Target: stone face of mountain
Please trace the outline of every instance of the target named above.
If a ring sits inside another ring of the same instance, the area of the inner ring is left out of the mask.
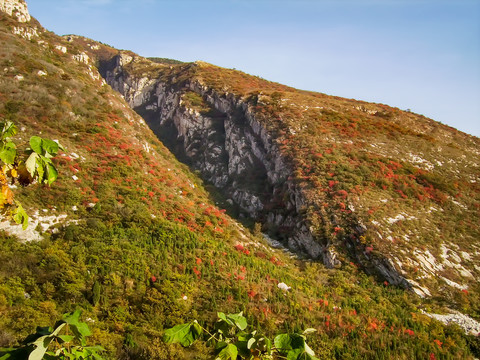
[[[463,289],[478,277],[480,269],[474,265],[478,258],[478,211],[475,204],[478,197],[479,165],[478,139],[455,131],[423,117],[383,106],[301,92],[264,81],[263,88],[254,83],[259,79],[199,62],[177,66],[155,65],[131,53],[121,53],[100,64],[100,70],[107,83],[120,92],[132,107],[147,120],[150,126],[171,150],[202,173],[203,177],[218,188],[247,215],[261,222],[295,252],[303,252],[333,268],[350,257],[381,274],[388,282],[414,288],[422,297],[432,294],[424,279]],[[449,218],[452,234],[445,236],[445,218]],[[458,216],[464,217],[461,223],[450,220]],[[244,85],[248,80],[255,85]]]
[[[277,143],[257,119],[251,104],[230,94],[222,96],[216,91],[198,81],[188,79],[160,81],[143,77],[138,78],[123,70],[125,66],[135,66],[134,57],[122,53],[108,65],[101,66],[102,73],[108,83],[123,95],[130,105],[142,115],[159,136],[176,154],[202,173],[203,177],[222,191],[231,203],[235,203],[243,213],[255,219],[283,228],[283,234],[288,240],[288,245],[293,251],[304,252],[316,259],[322,259],[331,267],[335,265],[335,259],[325,246],[315,241],[304,220],[299,213],[306,203],[301,189],[288,179],[292,172],[281,152]],[[195,102],[203,103],[205,98],[206,109],[195,108]],[[183,71],[187,73],[199,64],[188,64]]]

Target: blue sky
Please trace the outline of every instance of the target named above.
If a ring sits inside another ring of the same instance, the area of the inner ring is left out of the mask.
[[[184,61],[203,60],[223,67],[234,68],[297,88],[322,92],[327,94],[387,104],[402,109],[407,109],[480,137],[480,0],[172,0],[27,0],[31,15],[35,17],[48,29],[58,34],[77,34],[86,36],[118,48],[131,50],[141,55],[173,58]]]

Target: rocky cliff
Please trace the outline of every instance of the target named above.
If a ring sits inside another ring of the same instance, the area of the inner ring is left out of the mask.
[[[301,188],[291,180],[292,169],[281,153],[279,147],[265,127],[258,121],[250,103],[232,94],[222,94],[196,80],[170,78],[152,78],[148,76],[137,76],[127,70],[129,66],[135,66],[136,57],[123,53],[114,58],[107,64],[101,65],[101,71],[108,84],[121,93],[132,107],[143,116],[161,139],[166,144],[182,159],[201,172],[203,177],[224,193],[228,202],[237,205],[241,216],[248,216],[263,223],[266,228],[277,228],[277,232],[288,247],[298,253],[304,253],[313,258],[322,260],[332,268],[337,262],[327,244],[323,244],[311,234],[307,220],[301,215],[308,205]],[[185,65],[185,73],[189,68],[201,66],[201,63]]]
[[[145,119],[163,142],[181,159],[200,172],[205,179],[221,190],[229,203],[238,207],[240,216],[247,216],[263,224],[263,229],[267,231],[292,251],[323,262],[326,266],[332,268],[346,261],[346,251],[368,269],[379,274],[390,283],[410,288],[411,284],[397,270],[389,259],[365,253],[365,246],[357,240],[365,233],[365,227],[353,213],[348,217],[347,224],[341,224],[341,220],[324,208],[323,199],[318,197],[316,189],[303,182],[299,182],[290,159],[281,151],[278,141],[262,122],[256,110],[257,99],[241,97],[229,92],[220,92],[191,75],[205,64],[201,62],[184,65],[182,69],[169,75],[165,68],[154,71],[140,71],[146,65],[143,60],[131,53],[122,53],[100,65],[102,75],[111,86],[122,94],[130,105]],[[343,225],[350,227],[349,235],[337,239],[329,232]],[[321,209],[314,220],[311,216],[312,209]]]

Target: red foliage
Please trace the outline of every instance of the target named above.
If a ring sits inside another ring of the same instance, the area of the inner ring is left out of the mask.
[[[373,321],[369,323],[368,327],[368,331],[371,331],[372,332],[378,329],[378,324],[374,321]]]
[[[328,300],[324,299],[319,299],[317,302],[319,305],[328,306],[329,303]]]
[[[238,251],[243,251],[244,249],[243,245],[239,244],[235,245],[234,248]]]
[[[202,271],[200,271],[195,267],[193,267],[193,272],[198,276],[196,277],[200,278],[201,272]]]

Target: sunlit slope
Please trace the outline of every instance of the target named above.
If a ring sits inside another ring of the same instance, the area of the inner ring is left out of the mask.
[[[61,177],[50,188],[39,185],[13,189],[32,217],[31,226],[41,240],[21,239],[2,232],[0,236],[0,346],[12,345],[37,326],[51,324],[64,312],[80,307],[93,332],[92,341],[108,349],[105,357],[113,359],[211,359],[213,351],[201,345],[187,350],[162,344],[163,329],[193,318],[208,323],[214,320],[216,311],[233,312],[244,310],[253,324],[268,333],[313,327],[319,331],[310,342],[320,358],[360,358],[379,356],[409,359],[423,355],[462,359],[472,357],[467,339],[458,328],[447,328],[419,313],[420,300],[403,290],[376,282],[353,264],[345,263],[341,269],[327,270],[322,264],[299,261],[266,246],[261,235],[252,235],[216,205],[198,177],[176,160],[118,94],[105,85],[95,67],[94,61],[83,48],[44,30],[35,21],[22,25],[0,13],[0,118],[15,122],[22,132],[14,139],[19,145],[34,134],[60,141],[67,150],[55,159]],[[454,302],[473,311],[470,295],[460,293]],[[286,293],[277,286],[282,281],[292,288]]]
[[[86,46],[84,38],[75,39],[99,61],[102,74],[154,128],[171,116],[170,126],[177,126],[178,137],[183,136],[188,122],[178,124],[178,117],[188,118],[190,124],[208,121],[216,123],[239,117],[250,119],[263,128],[258,133],[266,138],[266,155],[286,164],[282,172],[272,177],[285,177],[284,184],[272,183],[273,191],[256,195],[263,200],[264,210],[246,212],[264,224],[264,230],[290,245],[296,229],[286,221],[270,221],[271,217],[287,219],[291,211],[286,200],[295,189],[303,196],[301,207],[296,203],[295,218],[302,218],[313,237],[334,259],[330,264],[337,264],[353,261],[374,269],[390,282],[413,288],[421,297],[471,289],[478,286],[479,264],[480,144],[479,139],[419,115],[387,106],[298,90],[237,71],[218,67],[202,62],[186,64],[155,63],[129,52],[112,52],[111,48],[95,45]],[[225,167],[224,174],[211,174],[200,167],[206,178],[215,183],[220,176],[227,173],[232,184],[251,181],[253,187],[261,187],[256,178],[231,175],[231,161]],[[172,151],[182,146],[181,140],[175,141],[172,134],[166,140]],[[158,111],[159,104],[168,96],[181,98]],[[182,155],[193,145],[185,143]],[[228,133],[217,131],[218,136],[233,136]],[[303,249],[299,248],[315,257],[316,252]],[[227,194],[233,190],[227,186],[223,188]],[[271,177],[260,181],[274,182]],[[203,168],[212,167],[213,161]],[[233,146],[244,145],[238,141]],[[236,122],[245,127],[245,122]]]

